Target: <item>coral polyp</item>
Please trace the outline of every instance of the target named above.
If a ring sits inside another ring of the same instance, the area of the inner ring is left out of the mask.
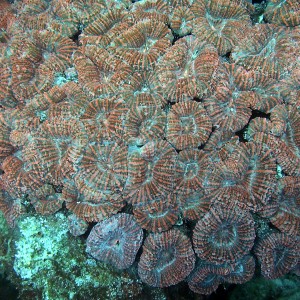
[[[198,221],[193,233],[193,243],[196,254],[202,259],[217,264],[235,262],[244,255],[248,253],[253,246],[255,237],[254,222],[250,214],[244,212],[236,207],[231,207],[217,206],[211,208],[207,214],[202,219]]]
[[[172,229],[172,230],[161,233],[152,234],[148,236],[143,247],[143,253],[140,260],[138,268],[139,275],[143,281],[152,286],[157,287],[166,287],[178,283],[188,276],[191,271],[194,267],[195,261],[195,256],[189,240],[186,236],[176,229]]]
[[[97,259],[113,265],[119,269],[124,269],[129,267],[134,262],[136,254],[142,244],[143,232],[139,225],[134,220],[132,215],[121,213],[123,214],[118,214],[106,220],[99,222],[92,230],[87,240],[87,247],[86,251],[91,255]]]

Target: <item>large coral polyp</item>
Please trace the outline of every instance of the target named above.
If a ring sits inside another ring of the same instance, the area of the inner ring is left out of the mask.
[[[119,269],[124,269],[129,267],[134,262],[136,254],[141,245],[143,237],[143,231],[135,221],[132,215],[121,213],[99,223],[93,228],[87,240],[87,247],[86,251],[91,255],[97,259],[113,265]]]
[[[75,166],[83,149],[87,141],[87,137],[82,123],[75,119],[65,120],[61,118],[54,118],[44,122],[37,133],[32,137],[32,141],[24,150],[27,155],[26,160],[42,180],[47,180],[52,183],[57,185],[62,184],[62,181],[65,176],[69,176],[75,173]],[[38,159],[40,163],[36,163]]]
[[[198,37],[205,40],[209,43],[213,44],[217,48],[220,55],[224,55],[231,51],[232,49],[245,32],[249,31],[251,27],[251,24],[249,8],[251,8],[245,1],[235,0],[196,0],[191,7],[191,11],[195,14],[193,32]]]
[[[211,45],[203,42],[193,36],[186,36],[176,42],[172,47],[168,48],[166,52],[158,62],[157,65],[156,75],[163,89],[165,98],[172,102],[176,102],[188,100],[196,97],[200,98],[211,93],[214,81],[213,79],[217,72],[219,65],[219,59],[216,49]]]
[[[212,208],[202,219],[198,221],[193,233],[193,242],[196,254],[202,259],[216,264],[232,262],[236,261],[248,252],[253,247],[255,235],[254,226],[254,222],[250,214],[242,211],[236,207],[226,207],[221,205]]]
[[[176,229],[174,229],[162,233],[150,234],[147,238],[143,247],[143,253],[140,260],[138,269],[139,275],[143,281],[154,287],[165,287],[176,284],[184,279],[190,273],[194,266],[195,262],[195,256],[191,246],[190,242],[186,236]]]

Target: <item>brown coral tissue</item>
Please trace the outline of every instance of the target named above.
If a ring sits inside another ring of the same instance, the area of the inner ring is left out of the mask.
[[[52,215],[60,211],[68,216],[70,234],[86,243],[87,256],[107,264],[117,272],[129,272],[148,287],[166,288],[175,285],[189,287],[189,293],[210,294],[216,291],[219,285],[241,284],[261,275],[267,279],[278,278],[299,268],[300,180],[300,2],[295,0],[266,0],[263,5],[253,5],[247,0],[144,0],[140,1],[118,0],[40,0],[0,0],[0,207],[10,227],[14,227],[22,216],[29,213]]]

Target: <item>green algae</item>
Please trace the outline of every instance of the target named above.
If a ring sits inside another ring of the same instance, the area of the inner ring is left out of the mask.
[[[85,243],[83,239],[73,237],[69,234],[67,218],[62,212],[49,216],[28,215],[20,219],[17,223],[11,235],[12,250],[11,263],[13,267],[10,271],[9,278],[18,288],[22,300],[31,299],[59,300],[64,299],[125,299],[136,298],[141,293],[142,285],[140,281],[132,274],[121,272],[120,273],[106,265],[98,262],[88,256],[85,252]],[[7,245],[8,239],[2,241]],[[4,237],[3,231],[0,238]]]
[[[242,285],[237,286],[230,295],[229,300],[267,300],[271,299],[282,300],[293,300],[300,299],[300,279],[295,275],[286,275],[284,277],[272,280],[268,280],[261,277],[256,278]]]
[[[4,217],[3,213],[0,211],[0,276],[3,277],[6,270],[11,262],[12,258],[11,247],[11,239],[9,235],[9,228]]]

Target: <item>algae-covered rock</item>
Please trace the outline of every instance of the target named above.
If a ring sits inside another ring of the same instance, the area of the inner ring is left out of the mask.
[[[237,286],[230,295],[229,300],[267,300],[271,299],[282,300],[295,300],[300,299],[300,279],[295,275],[286,275],[284,277],[272,280],[267,280],[262,277],[256,278],[250,281],[245,284]]]
[[[13,266],[15,273],[12,277],[20,289],[21,299],[47,299],[51,300],[68,299],[126,299],[135,298],[141,292],[142,286],[138,279],[134,276],[124,272],[118,273],[109,266],[102,264],[87,256],[83,239],[75,238],[69,234],[67,217],[61,213],[50,216],[41,216],[33,215],[27,216],[18,221],[16,226],[13,240],[15,255]]]
[[[9,228],[2,212],[0,210],[0,277],[3,277],[6,270],[11,262],[12,255],[11,250],[11,239],[9,235]]]

